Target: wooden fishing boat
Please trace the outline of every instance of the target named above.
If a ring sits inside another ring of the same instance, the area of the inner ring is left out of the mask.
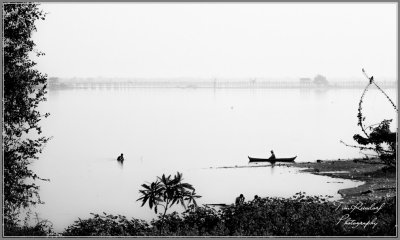
[[[297,156],[290,158],[280,158],[272,159],[266,158],[268,159],[258,158],[253,158],[248,156],[249,160],[249,162],[268,162],[272,163],[279,162],[294,162],[294,160],[295,160]]]

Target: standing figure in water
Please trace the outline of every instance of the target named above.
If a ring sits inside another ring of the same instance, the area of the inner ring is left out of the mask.
[[[118,156],[117,161],[123,162],[124,160],[123,154],[122,152],[120,156]]]

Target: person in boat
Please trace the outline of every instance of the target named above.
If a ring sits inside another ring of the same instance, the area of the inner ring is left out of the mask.
[[[245,199],[243,195],[244,194],[240,194],[240,196],[236,198],[235,204],[238,205],[242,205],[243,204]]]
[[[275,160],[276,158],[274,153],[272,149],[271,151],[271,155],[269,159],[271,160]]]
[[[123,162],[124,160],[123,154],[122,152],[120,156],[118,156],[117,161]]]

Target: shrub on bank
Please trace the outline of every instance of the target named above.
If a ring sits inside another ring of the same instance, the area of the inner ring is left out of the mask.
[[[265,236],[294,236],[301,235],[305,236],[326,235],[333,235],[340,231],[340,226],[336,224],[335,220],[339,213],[335,211],[336,208],[334,203],[328,201],[324,198],[318,197],[309,197],[300,193],[288,199],[282,198],[265,198],[256,200],[237,206],[230,206],[222,212],[222,217],[225,221],[225,225],[229,231],[228,235],[235,235],[248,236],[252,235]]]
[[[378,211],[359,208],[351,211],[350,207],[355,206],[360,203],[340,205],[336,202],[332,202],[322,197],[310,197],[299,193],[291,198],[264,198],[247,202],[240,205],[232,205],[218,210],[208,207],[199,207],[191,206],[181,214],[175,212],[165,215],[163,220],[161,214],[149,224],[142,220],[134,219],[128,220],[123,216],[103,215],[93,214],[92,218],[85,220],[80,219],[66,229],[62,235],[69,236],[155,236],[160,235],[160,229],[162,224],[161,235],[166,236],[379,236],[396,235],[396,197],[377,200],[362,201],[364,208],[384,206]],[[354,227],[356,223],[368,222],[376,218],[376,226],[371,225]],[[350,217],[345,225],[345,220],[339,221],[348,213]]]
[[[220,214],[221,211],[216,211],[215,209],[208,207],[195,207],[194,205],[190,205],[182,214],[181,216],[176,212],[171,213],[166,215],[164,223],[162,230],[162,235],[167,236],[202,236],[225,235],[227,232],[223,230],[225,229]],[[160,215],[157,219],[152,220],[151,224],[155,231],[159,230],[161,226],[162,218]]]
[[[38,222],[33,226],[23,225],[19,225],[15,222],[9,222],[5,221],[4,226],[4,236],[50,236],[55,235],[52,228],[52,224],[49,222],[45,220]]]
[[[135,219],[128,220],[125,216],[119,215],[116,216],[114,215],[103,213],[103,215],[95,214],[91,213],[93,217],[85,220],[79,219],[69,226],[67,228],[63,233],[64,236],[142,236],[149,235],[151,230],[149,227],[148,223],[143,220]]]

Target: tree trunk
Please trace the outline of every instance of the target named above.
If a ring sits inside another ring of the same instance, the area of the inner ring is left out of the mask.
[[[169,202],[167,201],[165,208],[164,206],[164,211],[161,221],[160,230],[159,234],[160,236],[162,235],[162,231],[164,223],[165,216],[168,209],[168,206]]]

